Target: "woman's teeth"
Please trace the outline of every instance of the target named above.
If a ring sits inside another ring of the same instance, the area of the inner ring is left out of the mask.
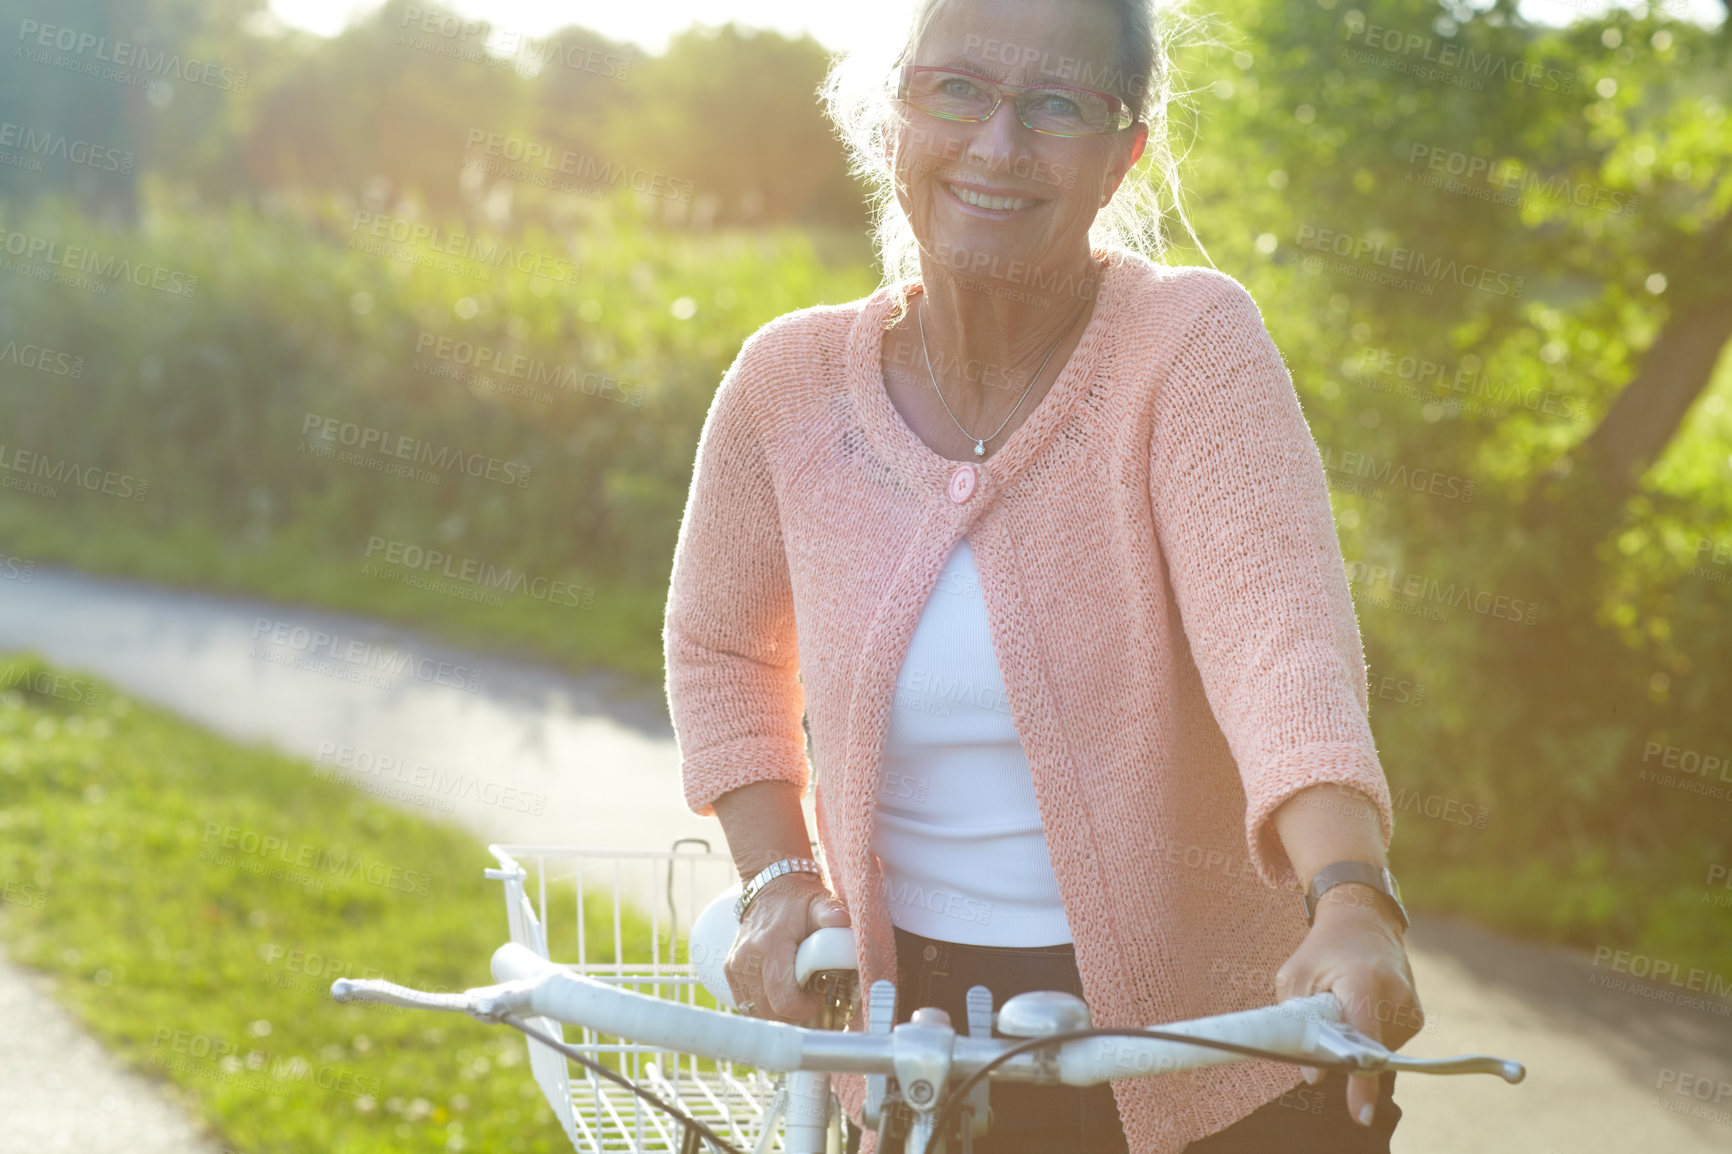
[[[994,210],[1019,210],[1033,205],[1036,201],[1028,199],[1016,199],[986,196],[976,193],[971,190],[948,184],[947,189],[959,199],[968,204]]]

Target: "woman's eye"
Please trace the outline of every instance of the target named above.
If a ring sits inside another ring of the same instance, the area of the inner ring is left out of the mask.
[[[1043,111],[1051,115],[1073,117],[1080,115],[1080,110],[1076,103],[1067,97],[1055,94],[1044,94],[1041,98],[1041,106]]]

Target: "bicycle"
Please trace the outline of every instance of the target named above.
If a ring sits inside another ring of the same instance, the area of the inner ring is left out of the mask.
[[[834,1073],[867,1075],[863,1121],[878,1132],[882,1151],[894,1125],[905,1125],[909,1154],[941,1154],[953,1143],[965,1154],[989,1128],[988,1079],[1080,1086],[1258,1058],[1355,1073],[1489,1073],[1518,1084],[1526,1074],[1521,1063],[1482,1055],[1423,1060],[1394,1053],[1345,1025],[1333,993],[1146,1029],[1094,1028],[1083,1000],[1054,990],[1019,994],[994,1011],[989,990],[977,985],[968,993],[966,1033],[958,1033],[942,1010],[925,1006],[897,1025],[894,983],[877,981],[867,995],[864,1033],[843,1031],[858,998],[852,930],[821,929],[801,944],[795,960],[796,980],[818,991],[823,1009],[814,1028],[737,1015],[722,969],[737,926],[731,907],[739,882],[720,887],[689,925],[685,963],[680,962],[675,874],[686,869],[688,908],[698,909],[700,866],[732,879],[729,855],[679,850],[669,852],[586,850],[568,847],[490,846],[498,866],[485,874],[504,883],[511,939],[492,955],[493,984],[456,993],[427,993],[383,981],[339,979],[332,986],[333,999],[462,1012],[484,1022],[509,1024],[528,1035],[532,1071],[577,1151],[699,1151],[701,1142],[730,1153],[840,1154],[842,1114],[829,1084]],[[547,945],[549,861],[575,863],[578,962],[554,963]],[[591,957],[583,873],[584,862],[612,867],[612,960]],[[649,901],[649,959],[628,960],[623,926],[628,893],[638,904],[655,888],[660,865],[666,865],[667,949],[664,958],[659,902]],[[538,904],[531,906],[520,856],[537,862]],[[648,865],[650,884],[627,885],[624,870]],[[579,1046],[566,1042],[563,1025],[582,1030]],[[568,1059],[586,1072],[574,1091]],[[718,1005],[699,1005],[701,989]]]

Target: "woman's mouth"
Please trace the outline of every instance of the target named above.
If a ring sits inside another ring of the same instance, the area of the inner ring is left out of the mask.
[[[1002,212],[1016,212],[1041,203],[1037,199],[1000,197],[985,195],[954,184],[945,183],[944,187],[958,200],[973,207]]]

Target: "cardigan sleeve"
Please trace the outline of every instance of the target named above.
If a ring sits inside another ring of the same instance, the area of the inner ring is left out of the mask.
[[[700,435],[688,498],[676,545],[663,631],[667,698],[680,756],[682,784],[687,805],[702,817],[713,813],[713,800],[734,789],[763,780],[788,781],[804,792],[809,778],[792,595],[777,502],[765,449],[750,396],[775,360],[764,327],[747,340],[717,389]]]
[[[1158,535],[1186,635],[1208,702],[1236,763],[1246,798],[1245,830],[1250,858],[1266,883],[1292,888],[1298,881],[1269,817],[1293,794],[1318,783],[1337,783],[1359,790],[1376,805],[1386,846],[1392,831],[1391,800],[1368,721],[1365,661],[1320,459],[1284,363],[1249,293],[1231,277],[1200,272],[1207,294],[1155,399],[1151,436],[1151,485]]]

